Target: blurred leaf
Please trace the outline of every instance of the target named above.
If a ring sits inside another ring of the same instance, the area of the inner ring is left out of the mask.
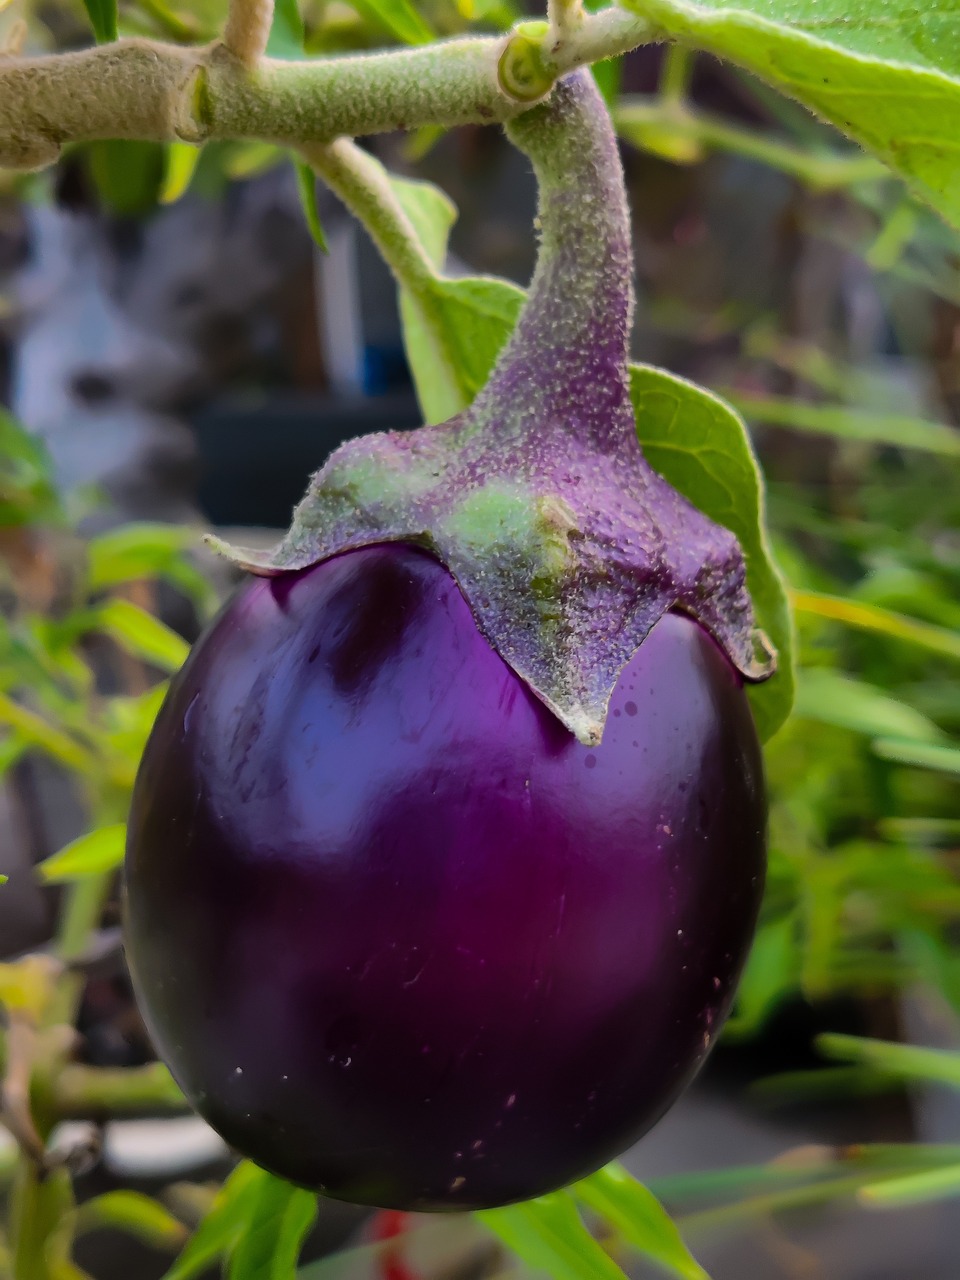
[[[802,103],[879,156],[952,224],[960,227],[960,187],[956,157],[960,110],[960,45],[955,38],[956,6],[949,2],[937,11],[900,2],[882,10],[869,0],[736,0],[728,6],[721,0],[630,0],[629,5],[664,36],[675,38],[740,65]]]
[[[27,431],[0,407],[0,527],[18,526],[27,523],[59,523],[61,519],[59,501],[52,479],[52,463],[41,441]]]
[[[828,668],[809,668],[799,673],[795,711],[797,716],[846,729],[872,737],[902,738],[922,742],[935,741],[942,736],[937,726],[914,708],[876,687]]]
[[[328,246],[319,213],[317,190],[317,178],[313,169],[304,161],[294,158],[293,162],[301,206],[314,243],[324,253],[328,253]]]
[[[231,1254],[227,1274],[229,1280],[293,1280],[302,1244],[317,1215],[317,1201],[315,1195],[259,1170],[259,1175],[253,1198],[248,1205],[248,1216],[244,1231]]]
[[[897,739],[882,739],[873,742],[873,749],[881,758],[909,766],[960,775],[960,747],[942,744],[907,742]]]
[[[960,1053],[919,1047],[832,1033],[817,1036],[816,1046],[824,1056],[834,1059],[860,1062],[873,1066],[886,1073],[910,1081],[919,1080],[950,1085],[960,1089]]]
[[[303,21],[299,8],[298,0],[275,0],[273,20],[266,48],[268,56],[285,60],[303,59],[304,39],[305,34]]]
[[[835,405],[811,404],[798,401],[748,395],[735,391],[724,392],[734,406],[750,420],[770,426],[781,426],[801,431],[876,444],[929,451],[946,457],[960,457],[960,432],[953,427],[900,415],[888,415]]]
[[[622,80],[622,58],[609,58],[596,63],[590,68],[594,78],[608,108],[612,108],[619,96]]]
[[[364,18],[376,27],[383,28],[403,43],[414,45],[427,44],[435,38],[435,32],[409,0],[348,0],[352,7]]]
[[[707,1274],[689,1252],[673,1221],[653,1194],[618,1164],[611,1164],[574,1186],[573,1193],[621,1234],[626,1241],[645,1256],[672,1274],[687,1280],[709,1280]]]
[[[123,860],[126,835],[126,824],[118,823],[97,829],[75,840],[37,865],[38,873],[46,883],[64,883],[102,874],[120,866]]]
[[[185,1226],[157,1201],[141,1193],[129,1190],[118,1190],[99,1195],[82,1203],[78,1209],[76,1224],[78,1234],[102,1228],[116,1229],[127,1232],[155,1248],[173,1250],[181,1247],[187,1234]]]
[[[122,217],[140,217],[156,206],[164,180],[165,153],[163,144],[123,139],[90,142],[87,149],[88,167],[102,202],[110,212]]]
[[[849,626],[901,641],[955,660],[960,660],[960,635],[945,628],[937,627],[879,607],[823,593],[795,590],[790,592],[790,598],[797,613],[838,621]]]
[[[207,1272],[208,1268],[220,1258],[231,1251],[244,1232],[255,1202],[261,1171],[251,1163],[245,1161],[240,1163],[223,1185],[210,1211],[204,1218],[171,1268],[161,1280],[193,1280]]]
[[[728,1038],[746,1038],[759,1030],[777,1004],[798,985],[800,965],[796,923],[792,915],[773,922],[761,925],[754,940],[744,973],[738,986],[734,1011],[723,1031]]]
[[[223,162],[225,172],[230,178],[241,180],[253,177],[274,167],[283,161],[284,153],[282,149],[271,143],[255,141],[232,144],[225,154]]]
[[[171,673],[176,672],[186,659],[190,648],[178,634],[147,612],[128,600],[114,597],[90,611],[91,629],[108,636],[132,655]]]
[[[185,142],[175,141],[166,145],[166,161],[164,175],[159,194],[159,203],[164,204],[172,204],[179,200],[186,192],[194,175],[202,153],[200,147]]]
[[[858,1194],[858,1200],[869,1208],[898,1208],[909,1205],[960,1196],[960,1163],[946,1167],[930,1170],[900,1178],[891,1179],[863,1187]]]
[[[793,632],[785,586],[772,557],[766,533],[762,479],[748,436],[741,420],[721,399],[694,384],[651,366],[631,366],[631,393],[637,420],[637,432],[646,458],[650,465],[702,512],[737,536],[747,564],[747,584],[754,606],[757,624],[764,630],[779,653],[778,670],[772,679],[748,689],[761,738],[770,738],[788,716],[794,697]]]
[[[117,40],[118,31],[118,13],[116,0],[84,0],[84,5],[94,31],[97,42],[101,44]]]
[[[566,1192],[559,1192],[503,1208],[479,1211],[476,1216],[529,1267],[538,1272],[545,1272],[555,1280],[623,1280],[624,1274],[588,1231],[580,1218],[573,1200]]]
[[[190,526],[137,522],[124,525],[93,537],[87,542],[88,588],[93,593],[137,580],[163,579],[177,587],[203,611],[208,611],[216,602],[216,593],[209,582],[185,557],[184,552],[195,547],[199,539],[198,532]]]

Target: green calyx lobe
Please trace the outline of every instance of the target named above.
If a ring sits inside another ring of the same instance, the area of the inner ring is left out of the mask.
[[[558,82],[547,100],[509,123],[508,136],[533,162],[540,190],[540,249],[526,304],[486,383],[468,408],[440,425],[367,437],[341,446],[313,479],[285,538],[271,553],[227,552],[254,573],[274,574],[303,569],[345,550],[388,541],[406,541],[430,549],[454,575],[491,645],[582,742],[596,745],[602,736],[608,702],[620,673],[658,619],[671,608],[691,614],[710,630],[747,681],[771,675],[776,656],[754,623],[740,547],[732,534],[710,521],[650,468],[638,445],[628,377],[628,340],[633,306],[630,228],[618,151],[606,109],[588,72],[578,72]]]

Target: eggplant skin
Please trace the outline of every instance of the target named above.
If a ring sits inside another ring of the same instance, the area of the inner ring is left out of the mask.
[[[601,745],[583,747],[488,645],[453,577],[438,560],[407,544],[384,544],[345,553],[302,572],[248,581],[214,621],[171,686],[142,760],[130,817],[125,882],[126,940],[136,993],[157,1049],[195,1107],[240,1153],[292,1182],[350,1202],[421,1211],[487,1208],[543,1194],[587,1175],[628,1147],[655,1123],[693,1078],[724,1020],[752,938],[764,882],[766,812],[761,753],[742,681],[713,638],[688,616],[666,614],[619,677]]]

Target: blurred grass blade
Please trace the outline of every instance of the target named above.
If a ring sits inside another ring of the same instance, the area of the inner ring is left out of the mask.
[[[873,742],[873,749],[881,758],[910,766],[960,775],[960,747],[930,743],[907,742],[897,739],[888,739],[882,738]]]
[[[376,26],[384,28],[403,43],[417,45],[429,43],[435,38],[435,32],[409,0],[350,0],[351,6],[364,18]]]
[[[796,612],[841,622],[846,625],[905,642],[960,662],[960,634],[877,606],[823,593],[799,590],[791,590],[790,597]]]
[[[834,405],[817,405],[768,397],[753,396],[726,389],[722,394],[752,422],[791,428],[795,430],[876,444],[928,451],[945,456],[960,457],[960,431],[945,424],[933,423],[903,415],[886,415]]]
[[[816,1038],[816,1045],[820,1052],[828,1058],[861,1062],[875,1067],[883,1072],[907,1080],[918,1080],[945,1084],[960,1089],[960,1053],[919,1047],[826,1032]]]
[[[670,1273],[686,1280],[709,1280],[707,1274],[689,1252],[672,1220],[655,1196],[618,1164],[611,1164],[574,1186],[573,1194],[618,1231],[629,1244]]]
[[[116,41],[118,34],[118,9],[116,0],[84,0],[84,6],[91,22],[97,42],[101,44]]]
[[[102,874],[119,866],[123,860],[126,832],[126,824],[118,823],[96,829],[77,839],[39,864],[37,870],[42,879],[48,883],[64,883]]]
[[[99,1195],[83,1203],[78,1209],[76,1223],[77,1235],[100,1228],[119,1229],[156,1248],[172,1251],[181,1248],[187,1235],[187,1229],[168,1209],[147,1195],[130,1190],[116,1190]]]
[[[165,171],[159,194],[159,203],[164,204],[173,204],[186,193],[195,172],[201,156],[201,148],[189,143],[177,141],[167,144]]]
[[[573,1200],[566,1192],[559,1192],[505,1208],[479,1211],[476,1216],[531,1269],[549,1274],[555,1280],[624,1280],[624,1274],[592,1236],[581,1220]]]
[[[227,1272],[227,1280],[294,1280],[297,1262],[303,1242],[317,1215],[317,1196],[258,1169],[257,1185],[248,1207],[248,1214],[244,1229],[231,1254]]]
[[[319,215],[316,174],[309,164],[295,157],[293,161],[301,207],[314,242],[322,252],[328,253],[328,245]]]
[[[801,671],[798,681],[795,706],[795,715],[869,736],[909,740],[913,742],[935,742],[941,735],[937,726],[920,712],[881,689],[828,668],[812,668]]]
[[[93,610],[93,624],[91,628],[108,636],[129,653],[170,673],[177,672],[189,653],[189,646],[178,634],[140,607],[125,599],[114,597]]]
[[[900,1178],[891,1179],[862,1188],[857,1197],[860,1202],[870,1208],[898,1208],[913,1204],[960,1196],[960,1164],[954,1164],[944,1168],[932,1169]]]

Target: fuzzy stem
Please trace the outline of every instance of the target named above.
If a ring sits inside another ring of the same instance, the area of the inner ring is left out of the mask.
[[[122,40],[84,51],[37,58],[0,59],[0,167],[33,168],[54,162],[63,144],[109,138],[156,140],[261,139],[289,146],[429,124],[449,126],[507,120],[529,106],[504,92],[498,80],[498,63],[510,36],[459,40],[377,54],[293,62],[262,58],[251,72],[223,44],[191,49],[148,40]],[[653,30],[646,21],[614,8],[587,16],[550,64],[554,74],[625,51],[652,38]]]
[[[489,380],[469,412],[481,423],[496,407],[515,402],[543,420],[551,418],[593,439],[601,449],[614,451],[635,440],[627,377],[628,340],[633,308],[631,233],[621,162],[609,116],[591,76],[579,71],[558,84],[548,103],[529,112],[507,125],[508,136],[533,162],[539,186],[540,249],[527,300],[515,330]],[[526,428],[522,414],[514,429],[522,433]],[[556,351],[565,352],[558,366]]]
[[[448,328],[437,290],[439,276],[427,255],[413,225],[401,205],[382,166],[370,155],[348,139],[342,138],[328,146],[299,148],[307,161],[365,228],[400,286],[418,312],[421,322],[431,334],[439,362],[437,377],[443,380],[451,403],[457,403],[461,394],[456,374],[456,357],[450,346]]]
[[[247,67],[254,67],[265,52],[273,18],[274,0],[230,0],[229,8],[223,36],[223,45]]]

